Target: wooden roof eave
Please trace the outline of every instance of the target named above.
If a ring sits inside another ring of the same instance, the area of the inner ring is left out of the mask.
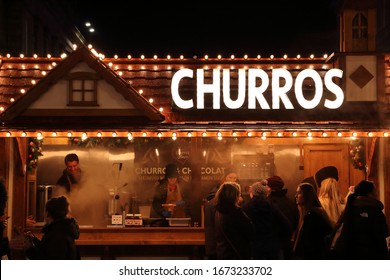
[[[150,120],[157,121],[165,121],[165,116],[160,113],[159,110],[152,105],[130,85],[122,78],[116,74],[113,70],[109,69],[104,69],[106,70],[98,73],[118,91],[118,92],[122,94],[124,98],[130,102],[138,109],[142,110]],[[103,62],[95,60],[90,62],[99,64]]]
[[[125,99],[133,103],[134,106],[141,111],[152,121],[157,121],[161,122],[165,120],[165,117],[143,97],[138,94],[136,90],[131,87],[126,81],[119,76],[106,65],[92,54],[84,45],[71,54],[64,60],[57,65],[48,75],[44,77],[33,87],[26,94],[21,97],[4,111],[0,116],[0,121],[10,121],[23,113],[28,107],[31,104],[39,98],[41,93],[46,91],[62,77],[72,69],[75,65],[81,61],[86,62],[89,66],[95,70],[115,88],[119,93],[123,95]]]

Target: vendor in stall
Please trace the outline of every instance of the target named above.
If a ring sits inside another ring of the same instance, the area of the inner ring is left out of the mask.
[[[188,206],[184,200],[185,194],[183,193],[185,182],[180,178],[177,166],[171,163],[165,167],[165,174],[163,178],[156,183],[152,206],[153,207],[152,216],[153,217],[169,218],[174,217],[186,217],[188,212]]]
[[[57,186],[55,194],[56,196],[65,195],[69,194],[72,190],[72,189],[77,188],[77,186],[81,178],[81,174],[82,174],[81,170],[79,167],[79,159],[76,153],[70,153],[65,156],[64,160],[66,168],[63,171],[63,173],[59,179],[57,180],[56,185]]]

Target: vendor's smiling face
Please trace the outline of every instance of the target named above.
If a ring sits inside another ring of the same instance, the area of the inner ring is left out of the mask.
[[[79,168],[78,163],[77,161],[69,161],[71,162],[66,162],[66,167],[69,173],[74,174],[76,174]]]

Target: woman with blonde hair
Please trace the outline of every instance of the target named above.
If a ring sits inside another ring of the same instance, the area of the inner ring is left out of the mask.
[[[319,192],[318,197],[320,201],[323,208],[327,214],[333,226],[336,224],[341,214],[344,210],[345,206],[345,201],[344,197],[340,195],[337,180],[333,178],[327,178],[321,182],[321,186]]]

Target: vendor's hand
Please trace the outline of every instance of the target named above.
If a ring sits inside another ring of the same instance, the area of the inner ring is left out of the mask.
[[[172,212],[165,210],[162,211],[162,216],[165,218],[170,218],[172,216]]]
[[[184,205],[185,203],[185,201],[183,200],[178,200],[180,201],[176,201],[176,206],[178,206],[179,207]]]

